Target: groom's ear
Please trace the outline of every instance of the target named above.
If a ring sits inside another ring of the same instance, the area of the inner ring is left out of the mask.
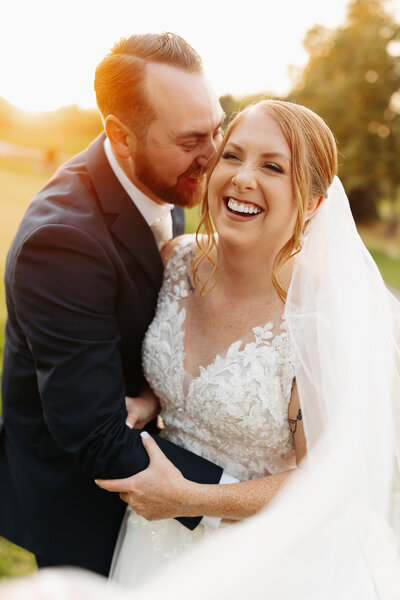
[[[127,159],[134,155],[136,150],[137,140],[135,133],[122,123],[120,119],[114,115],[111,114],[106,117],[104,125],[106,133],[115,154],[122,159]]]
[[[315,213],[317,211],[323,200],[323,196],[319,196],[321,197],[316,197],[312,199],[310,199],[307,205],[306,215],[306,219],[304,220],[309,220]]]

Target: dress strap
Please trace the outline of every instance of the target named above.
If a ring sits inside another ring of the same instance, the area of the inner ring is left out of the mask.
[[[168,295],[170,300],[177,300],[187,296],[189,291],[193,285],[191,274],[191,264],[196,252],[196,247],[195,234],[183,236],[177,243],[168,260],[166,265],[164,274],[163,293]]]

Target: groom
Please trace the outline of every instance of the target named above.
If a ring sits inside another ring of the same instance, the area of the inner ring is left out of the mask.
[[[0,438],[0,534],[35,553],[39,565],[76,565],[107,575],[125,504],[115,495],[97,488],[94,478],[125,478],[146,468],[149,459],[140,440],[139,431],[126,427],[125,395],[138,396],[144,383],[140,355],[142,339],[153,315],[163,272],[158,245],[183,229],[182,209],[171,208],[190,206],[199,193],[203,168],[220,140],[221,106],[205,77],[199,55],[182,39],[171,33],[138,35],[120,41],[97,67],[95,81],[97,100],[106,131],[86,150],[59,169],[46,186],[36,196],[25,215],[8,254],[5,279],[8,314],[2,382],[3,417]],[[162,439],[157,440],[165,455],[191,480],[207,483],[219,482],[221,468]],[[200,519],[181,519],[188,527],[194,528]]]

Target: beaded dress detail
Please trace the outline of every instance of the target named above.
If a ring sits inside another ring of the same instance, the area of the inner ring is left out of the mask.
[[[231,344],[224,355],[217,355],[209,365],[199,367],[199,376],[193,377],[184,370],[185,351],[184,346],[185,299],[191,286],[190,268],[195,252],[195,236],[185,236],[177,244],[166,266],[155,317],[146,334],[143,345],[143,365],[146,378],[160,401],[162,418],[165,426],[161,436],[221,466],[226,472],[240,480],[249,480],[285,471],[295,466],[294,447],[288,421],[288,409],[294,377],[294,354],[289,341],[284,318],[277,334],[273,334],[274,325],[270,322],[261,327],[254,327],[247,340],[238,340]],[[191,532],[174,519],[149,522],[128,509],[114,556],[111,578],[133,587],[138,574],[146,572],[180,553],[184,548],[212,530],[201,525]],[[143,546],[143,536],[150,538]],[[145,556],[149,552],[155,556]]]

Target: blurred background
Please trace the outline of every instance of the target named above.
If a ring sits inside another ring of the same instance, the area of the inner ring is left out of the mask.
[[[359,232],[376,261],[386,282],[396,291],[400,288],[400,0],[337,0],[328,4],[315,0],[245,0],[205,0],[196,4],[175,0],[153,0],[150,4],[133,0],[94,1],[68,0],[62,4],[46,0],[2,2],[0,30],[0,275],[3,280],[5,257],[10,243],[29,202],[58,166],[86,147],[103,129],[96,109],[93,82],[95,66],[119,38],[133,33],[151,31],[172,31],[184,37],[203,57],[207,73],[219,95],[228,120],[234,113],[253,101],[263,98],[287,99],[306,105],[324,118],[336,136],[339,150],[339,175],[348,194]],[[28,573],[36,568],[33,556],[0,537],[0,578]],[[5,316],[4,289],[0,286],[0,359],[4,343]],[[198,219],[197,208],[187,214],[187,230],[194,231]]]

